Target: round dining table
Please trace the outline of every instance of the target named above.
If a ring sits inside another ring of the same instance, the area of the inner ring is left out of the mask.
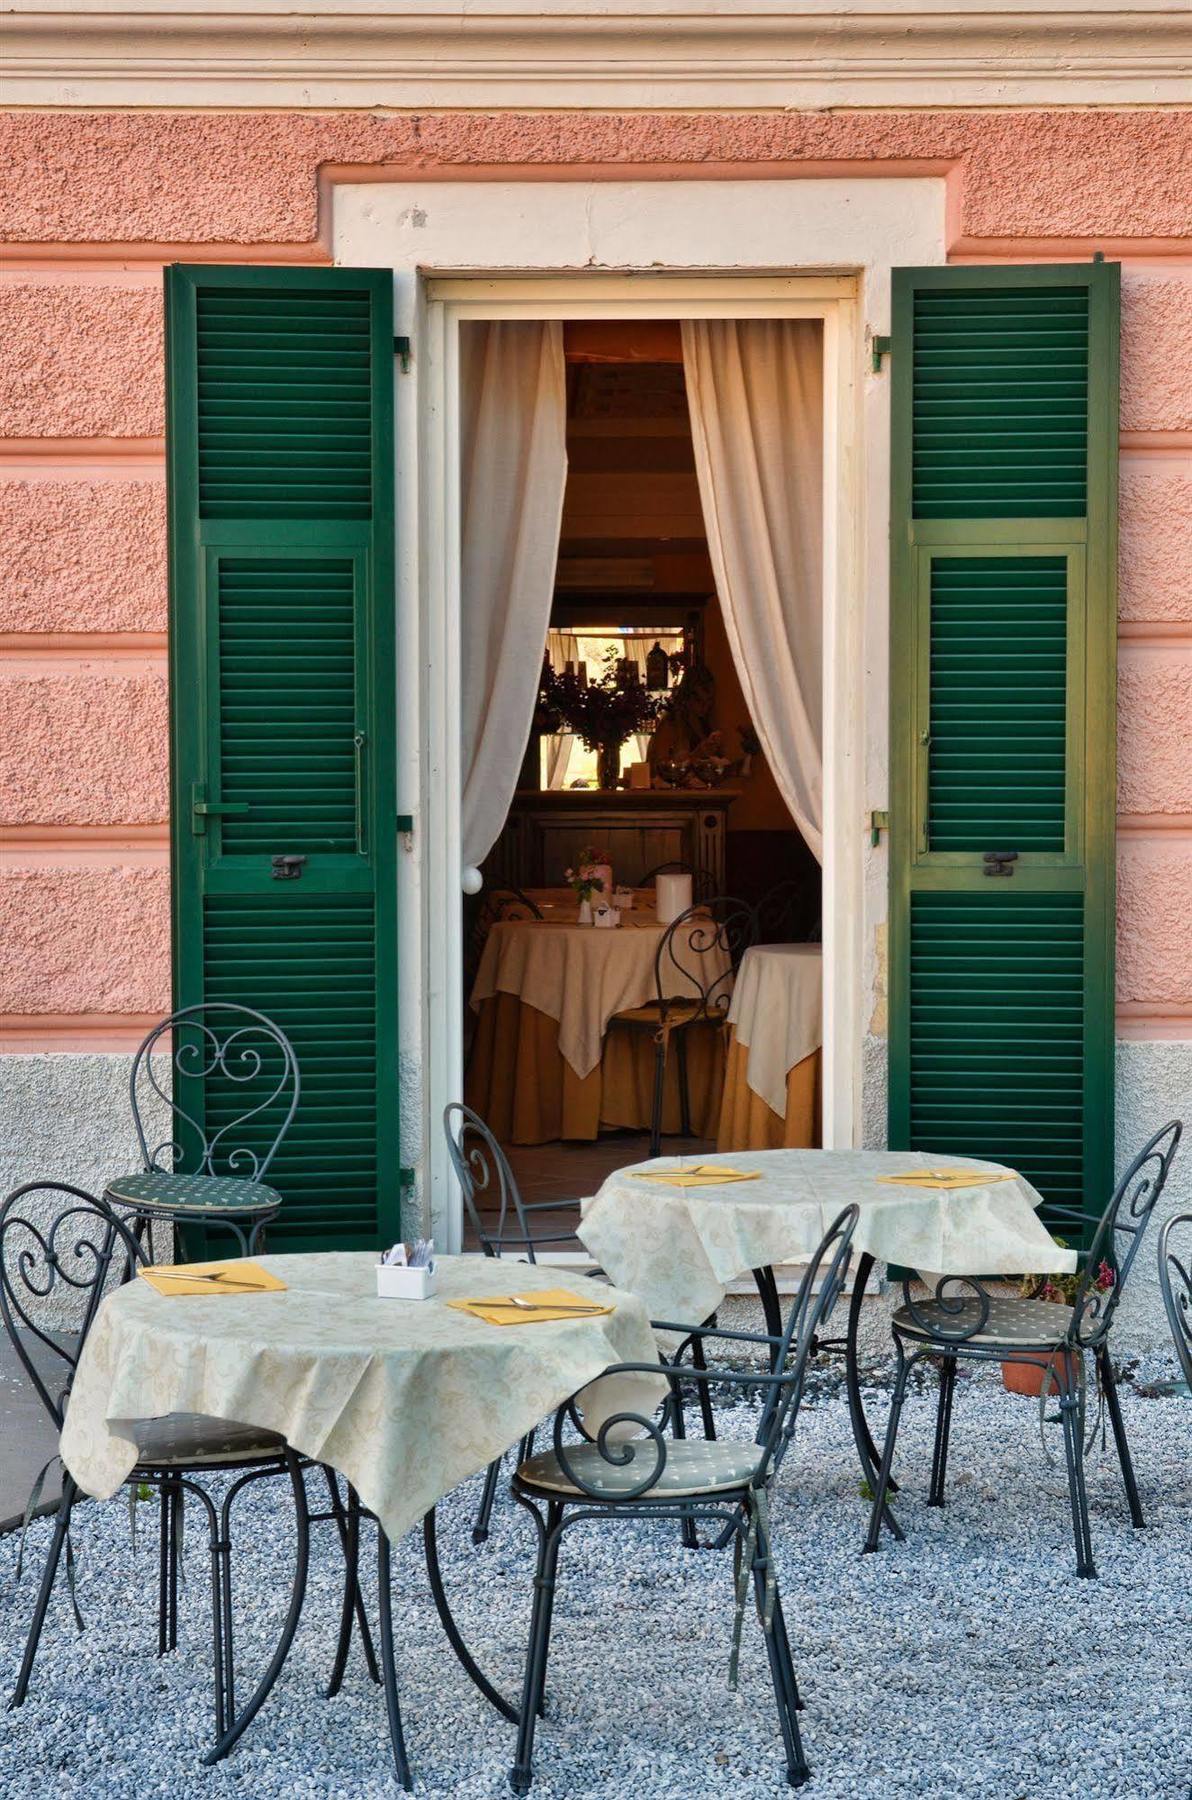
[[[641,1295],[656,1326],[705,1320],[721,1305],[732,1281],[752,1275],[760,1295],[769,1339],[780,1340],[785,1323],[774,1267],[808,1259],[840,1210],[853,1203],[860,1210],[853,1241],[856,1257],[845,1336],[819,1346],[843,1351],[851,1423],[863,1475],[875,1487],[880,1459],[864,1411],[857,1354],[862,1305],[876,1261],[914,1270],[932,1288],[947,1277],[1071,1273],[1077,1252],[1057,1244],[1037,1214],[1043,1198],[1024,1177],[1003,1165],[950,1153],[818,1149],[733,1152],[702,1157],[659,1157],[616,1170],[582,1206],[577,1236],[612,1281]],[[903,1535],[888,1507],[885,1521],[898,1538]]]
[[[658,952],[668,928],[640,893],[615,928],[579,924],[575,902],[541,895],[530,893],[544,916],[500,919],[488,932],[469,1002],[477,1023],[465,1075],[465,1099],[502,1142],[522,1145],[559,1140],[594,1140],[602,1129],[649,1130],[654,1076],[654,1042],[649,1030],[617,1028],[615,1017],[650,1005],[657,995],[659,978],[668,997],[691,997],[701,987],[730,975],[729,955],[721,944],[685,951],[682,941],[659,964]],[[696,1136],[714,1138],[723,1090],[724,1042],[720,1029],[702,1028],[688,1032],[687,1056],[692,1128]],[[661,1128],[668,1133],[680,1130],[681,1113],[675,1057],[667,1061]],[[685,932],[700,944],[698,919]]]
[[[202,1414],[280,1434],[299,1457],[345,1477],[351,1501],[377,1520],[382,1665],[394,1755],[400,1778],[410,1787],[399,1716],[389,1597],[389,1544],[421,1521],[432,1594],[448,1639],[470,1678],[505,1717],[516,1723],[518,1710],[489,1683],[464,1642],[447,1603],[438,1560],[434,1508],[438,1500],[522,1439],[563,1402],[577,1393],[587,1430],[634,1406],[652,1411],[664,1389],[648,1377],[595,1379],[614,1362],[658,1362],[658,1352],[642,1300],[603,1283],[590,1297],[607,1310],[593,1316],[494,1324],[448,1303],[559,1287],[559,1272],[506,1259],[439,1257],[436,1295],[421,1301],[377,1297],[376,1256],[369,1252],[258,1256],[254,1262],[286,1284],[279,1292],[159,1293],[144,1280],[132,1279],[106,1296],[85,1339],[59,1447],[64,1465],[83,1491],[103,1499],[115,1493],[138,1460],[138,1425],[175,1414]],[[226,1753],[258,1711],[282,1667],[301,1614],[306,1572],[305,1540],[311,1517],[301,1518],[294,1587],[279,1652],[208,1761]],[[354,1566],[349,1561],[336,1669],[341,1676],[355,1615],[364,1624]]]

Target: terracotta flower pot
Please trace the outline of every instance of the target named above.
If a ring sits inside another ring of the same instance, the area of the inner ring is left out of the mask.
[[[1003,1361],[1001,1365],[1003,1384],[1006,1391],[1037,1398],[1041,1395],[1048,1365],[1054,1363],[1048,1385],[1049,1393],[1059,1394],[1057,1375],[1063,1372],[1065,1356],[1059,1355],[1053,1358],[1049,1352],[1030,1355],[1029,1360]],[[1071,1374],[1074,1380],[1077,1372],[1073,1366]],[[1066,1356],[1069,1362],[1073,1361],[1072,1357]]]

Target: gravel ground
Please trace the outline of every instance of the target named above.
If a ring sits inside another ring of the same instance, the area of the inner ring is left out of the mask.
[[[806,1708],[802,1720],[815,1800],[916,1796],[918,1800],[1187,1800],[1192,1764],[1190,1455],[1192,1400],[1146,1392],[1162,1367],[1137,1369],[1123,1396],[1149,1526],[1131,1530],[1112,1449],[1093,1455],[1088,1478],[1099,1581],[1076,1580],[1057,1430],[1047,1431],[1054,1463],[1042,1451],[1035,1403],[1003,1394],[995,1371],[960,1376],[946,1510],[924,1508],[933,1408],[921,1394],[908,1400],[900,1442],[906,1543],[869,1558],[857,1555],[865,1518],[844,1404],[835,1380],[823,1380],[805,1410],[774,1506],[782,1586]],[[339,1557],[328,1526],[318,1526],[304,1620],[281,1683],[236,1753],[213,1772],[197,1767],[211,1730],[206,1560],[197,1516],[190,1527],[179,1654],[159,1661],[155,1652],[156,1510],[146,1507],[134,1555],[126,1505],[118,1498],[76,1514],[85,1636],[76,1638],[64,1591],[55,1596],[30,1697],[21,1713],[0,1715],[0,1794],[18,1800],[170,1795],[366,1799],[400,1793],[388,1767],[383,1702],[355,1649],[344,1691],[330,1703],[321,1696],[333,1646]],[[643,1800],[758,1800],[788,1792],[757,1620],[747,1617],[739,1696],[727,1691],[732,1556],[684,1553],[670,1530],[578,1526],[565,1541],[545,1719],[538,1733],[536,1795],[542,1800],[608,1795]],[[472,1800],[505,1794],[514,1734],[478,1697],[444,1643],[414,1537],[394,1553],[402,1705],[418,1794]],[[479,1484],[470,1482],[441,1507],[444,1564],[463,1631],[496,1683],[515,1693],[528,1616],[531,1526],[503,1495],[488,1545],[474,1550],[468,1536]],[[256,1491],[239,1520],[238,1661],[244,1693],[275,1639],[289,1579],[283,1504]],[[16,1535],[0,1540],[0,1685],[11,1687],[50,1521],[32,1526],[26,1575],[15,1586]],[[725,1417],[726,1435],[750,1435],[752,1413],[743,1406]],[[877,1393],[871,1415],[880,1423],[887,1400]]]

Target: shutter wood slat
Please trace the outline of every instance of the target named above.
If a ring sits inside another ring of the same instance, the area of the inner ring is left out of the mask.
[[[1108,1198],[1112,1172],[1113,851],[1118,270],[1110,264],[1040,268],[955,268],[895,271],[892,333],[891,872],[889,1140],[892,1146],[988,1156],[1016,1167],[1044,1194],[1046,1218],[1095,1218]],[[985,874],[986,853],[1017,851],[1011,876]]]
[[[178,267],[167,271],[174,835],[175,1003],[234,1000],[273,1017],[293,1042],[303,1080],[298,1110],[269,1172],[285,1203],[268,1234],[269,1249],[372,1248],[399,1235],[394,695],[392,278],[389,272]],[[187,1098],[213,1123],[228,1122],[243,1101],[218,1071]],[[194,789],[247,813],[212,817],[199,837],[189,827]],[[271,859],[280,853],[306,857],[299,879],[275,881]],[[268,1113],[254,1127],[267,1136]]]

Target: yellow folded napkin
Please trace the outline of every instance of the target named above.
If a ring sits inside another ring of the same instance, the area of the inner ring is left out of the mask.
[[[947,1190],[975,1186],[983,1186],[1016,1178],[1012,1172],[995,1173],[960,1169],[938,1169],[879,1176],[875,1179],[882,1183]]]
[[[613,1313],[613,1307],[595,1302],[564,1288],[544,1290],[531,1290],[516,1296],[503,1295],[447,1301],[447,1305],[495,1325],[511,1325],[594,1317]],[[513,1304],[514,1299],[524,1301],[531,1310],[526,1310]]]
[[[688,1169],[679,1169],[632,1172],[632,1178],[678,1187],[698,1187],[756,1180],[761,1179],[761,1171],[744,1171],[721,1165],[695,1165]]]
[[[286,1291],[286,1284],[254,1261],[234,1259],[223,1261],[154,1266],[138,1269],[138,1276],[163,1295],[192,1294],[244,1294],[258,1292]]]

